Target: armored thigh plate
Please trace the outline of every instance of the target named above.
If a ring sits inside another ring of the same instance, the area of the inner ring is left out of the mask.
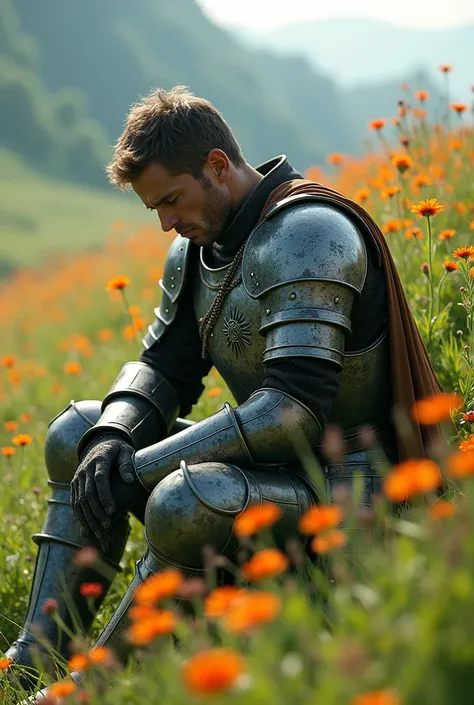
[[[301,536],[297,531],[300,516],[316,501],[304,479],[295,474],[272,470],[247,471],[235,465],[215,462],[188,465],[182,461],[180,469],[170,474],[156,486],[148,501],[145,514],[145,528],[147,541],[151,552],[162,567],[174,566],[187,573],[201,572],[203,568],[203,549],[209,545],[218,553],[232,559],[239,549],[240,543],[232,530],[234,518],[248,506],[266,501],[278,504],[284,513],[273,531],[276,543],[284,550],[287,541]]]

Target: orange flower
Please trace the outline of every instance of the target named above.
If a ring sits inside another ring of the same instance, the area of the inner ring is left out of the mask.
[[[347,535],[343,530],[335,529],[314,538],[311,543],[311,549],[315,552],[321,554],[326,554],[334,549],[343,547],[347,542]]]
[[[19,418],[21,423],[25,424],[29,423],[32,419],[32,414],[25,412],[21,414]]]
[[[128,325],[124,327],[123,332],[123,337],[127,340],[129,341],[135,339],[136,331],[133,325]]]
[[[97,335],[97,340],[100,342],[108,342],[114,338],[114,331],[106,328],[99,331]]]
[[[466,111],[468,106],[466,104],[458,103],[452,103],[451,105],[450,103],[450,108],[459,115]]]
[[[141,605],[150,605],[164,598],[173,596],[184,581],[182,573],[174,569],[169,569],[151,576],[147,579],[137,588],[134,598],[137,603]]]
[[[395,502],[402,502],[418,494],[421,494],[435,490],[441,483],[442,479],[441,474],[437,465],[434,461],[427,459],[410,459],[394,467],[391,473],[385,478],[384,485],[384,493],[389,500]]]
[[[80,586],[80,593],[83,597],[96,599],[100,597],[103,593],[104,589],[103,585],[97,582],[90,582],[88,583],[82,583]]]
[[[257,581],[277,575],[287,570],[289,566],[289,560],[279,549],[268,548],[260,551],[253,555],[251,559],[241,567],[241,572],[244,578],[249,581]]]
[[[131,281],[129,277],[125,276],[117,276],[108,281],[106,287],[106,291],[114,291],[118,290],[120,291],[124,289],[129,285]]]
[[[423,425],[429,425],[438,423],[442,421],[450,419],[451,411],[459,409],[462,405],[462,399],[457,393],[442,393],[416,401],[412,410],[412,416],[414,420]]]
[[[369,129],[373,130],[374,131],[378,131],[382,129],[385,125],[386,124],[384,119],[375,119],[369,123]]]
[[[89,653],[88,657],[91,664],[96,665],[102,665],[106,666],[113,661],[113,652],[109,647],[105,646],[100,646],[92,649]]]
[[[26,434],[18,434],[12,438],[13,445],[17,445],[22,447],[27,445],[31,443],[33,439],[32,435]]]
[[[459,450],[465,452],[469,451],[474,450],[474,433],[469,436],[464,440],[460,442],[458,446]]]
[[[424,174],[419,174],[415,176],[414,176],[412,180],[412,183],[415,188],[419,188],[425,186],[432,185],[432,180],[428,175]]]
[[[415,205],[411,208],[411,212],[415,212],[418,216],[423,217],[430,217],[435,215],[444,209],[444,206],[438,202],[436,198],[429,199],[420,201]]]
[[[328,163],[332,165],[337,166],[341,164],[343,160],[343,156],[341,154],[337,153],[332,153],[334,154],[328,154],[326,158]]]
[[[10,368],[14,367],[17,362],[17,360],[16,356],[12,355],[6,355],[1,358],[0,363],[3,367],[8,368]]]
[[[457,230],[453,229],[447,229],[442,231],[439,235],[439,239],[443,241],[453,238]]]
[[[156,608],[152,606],[148,605],[133,605],[129,610],[128,615],[131,621],[139,622],[140,621],[151,620],[158,612]]]
[[[7,669],[11,664],[12,663],[12,659],[6,658],[0,658],[0,671],[3,670]]]
[[[281,600],[276,594],[269,592],[253,592],[245,595],[237,600],[231,606],[229,611],[224,617],[224,624],[229,631],[238,633],[245,632],[255,627],[273,620],[281,610]]]
[[[440,71],[444,73],[448,73],[451,72],[452,68],[452,65],[444,64],[442,65],[440,65]]]
[[[387,187],[381,191],[381,198],[384,199],[391,198],[401,190],[400,186],[396,186]]]
[[[234,533],[239,536],[250,536],[257,533],[263,529],[273,525],[282,517],[282,512],[279,506],[270,502],[264,502],[260,505],[254,505],[249,507],[236,517],[233,526]]]
[[[462,478],[474,474],[474,447],[470,447],[462,452],[455,453],[449,456],[447,462],[447,470],[449,475],[454,478]]]
[[[135,317],[134,319],[133,317],[132,325],[135,331],[139,331],[144,329],[146,326],[146,320],[142,317]]]
[[[243,588],[230,585],[216,588],[204,599],[204,614],[209,618],[220,617],[228,613],[233,603],[238,599],[247,594],[247,591]]]
[[[458,248],[454,250],[453,255],[454,256],[459,258],[468,260],[469,259],[474,255],[474,246],[470,245],[472,246],[466,246]]]
[[[210,388],[207,393],[209,398],[213,398],[220,395],[222,392],[222,388],[218,386],[216,386],[211,388]]]
[[[446,501],[440,499],[431,505],[428,509],[428,513],[431,519],[436,520],[443,518],[448,518],[452,517],[456,513],[456,509],[455,505],[451,502]]]
[[[69,361],[64,364],[64,370],[67,374],[72,375],[77,375],[81,374],[82,370],[82,364],[76,361]]]
[[[355,200],[360,203],[362,203],[366,201],[369,197],[371,192],[369,188],[363,188],[356,192],[355,196]]]
[[[393,154],[391,158],[392,163],[399,172],[403,173],[413,166],[413,160],[406,154]]]
[[[245,662],[241,655],[231,649],[217,648],[202,652],[192,657],[185,663],[183,670],[183,676],[186,689],[191,693],[196,694],[209,695],[223,692],[233,687],[240,676],[245,672]]]
[[[137,317],[141,315],[141,307],[138,305],[130,305],[128,308],[128,312],[131,317]]]
[[[19,425],[17,421],[12,420],[4,423],[4,429],[8,432],[13,432],[17,430]]]
[[[64,698],[70,695],[77,689],[77,685],[71,680],[67,679],[67,680],[52,684],[47,690],[47,694],[53,698],[57,698],[59,699]]]
[[[382,227],[382,231],[385,233],[389,233],[396,232],[402,227],[402,222],[398,219],[391,219],[386,222]]]
[[[3,456],[8,457],[10,457],[14,455],[16,451],[14,447],[10,446],[3,446],[1,450]]]
[[[298,528],[301,533],[312,535],[335,527],[339,525],[343,518],[343,514],[340,508],[334,505],[316,505],[303,515],[300,520]]]
[[[143,646],[149,643],[158,636],[163,635],[167,635],[173,632],[177,624],[176,616],[169,610],[155,610],[153,615],[150,619],[146,619],[142,621],[138,621],[131,625],[127,631],[127,638],[130,643],[136,646]]]
[[[423,102],[429,99],[429,92],[425,90],[417,90],[415,93],[415,97],[421,102]]]
[[[87,669],[89,665],[89,660],[87,656],[83,654],[75,654],[68,662],[68,666],[71,671],[83,671]]]
[[[443,268],[448,272],[452,272],[457,270],[458,268],[458,263],[454,261],[451,261],[447,260],[442,263]]]
[[[400,697],[392,690],[386,689],[383,690],[373,691],[361,694],[357,696],[351,701],[351,705],[401,705],[402,702]]]

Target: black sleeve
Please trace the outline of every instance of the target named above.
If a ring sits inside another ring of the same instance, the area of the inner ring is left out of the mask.
[[[168,329],[157,342],[141,354],[140,359],[163,374],[175,390],[180,399],[180,416],[185,418],[190,412],[192,407],[198,400],[204,388],[202,380],[210,371],[212,363],[209,359],[203,360],[201,356],[201,341],[194,309],[192,293],[192,267],[180,297],[176,316]]]

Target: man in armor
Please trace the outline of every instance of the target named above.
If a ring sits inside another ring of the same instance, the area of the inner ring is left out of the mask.
[[[128,607],[138,584],[155,571],[174,566],[188,576],[203,574],[203,548],[209,545],[232,561],[240,547],[232,531],[234,517],[252,503],[276,502],[284,513],[274,533],[280,546],[296,535],[299,518],[318,498],[300,460],[301,444],[312,449],[324,473],[329,499],[338,484],[351,489],[354,472],[364,477],[360,502],[369,506],[373,493],[381,490],[377,453],[360,443],[360,427],[370,425],[392,464],[409,454],[424,454],[426,443],[416,427],[410,448],[399,438],[390,412],[394,403],[408,403],[439,388],[399,286],[396,272],[380,231],[364,209],[336,192],[304,179],[282,155],[254,168],[246,162],[232,132],[218,111],[208,102],[179,87],[170,91],[156,90],[133,107],[108,169],[109,181],[122,189],[132,187],[145,206],[157,213],[163,230],[178,232],[168,252],[161,283],[162,297],[139,360],[125,363],[104,402],[92,401],[73,402],[51,422],[46,440],[45,454],[51,492],[44,528],[35,538],[39,547],[30,602],[24,628],[7,653],[13,664],[31,665],[30,648],[39,630],[67,659],[69,640],[64,632],[58,641],[56,622],[43,612],[46,599],[55,598],[61,618],[68,623],[68,592],[86,632],[95,617],[80,590],[82,582],[101,582],[104,597],[118,569],[128,534],[128,512],[142,520],[149,551],[137,564],[136,576],[98,642],[121,648]],[[215,365],[237,402],[196,423],[185,420],[203,390],[202,380]],[[340,426],[346,455],[338,462],[324,455],[321,443],[327,424]],[[93,544],[100,550],[101,560],[90,568],[74,559],[79,548]],[[420,357],[410,368],[408,337]],[[394,320],[402,324],[392,336]],[[406,362],[404,375],[394,374]]]

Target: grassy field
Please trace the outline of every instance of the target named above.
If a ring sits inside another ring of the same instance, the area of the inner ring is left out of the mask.
[[[298,572],[287,572],[288,559],[298,568],[299,553],[294,544],[285,555],[260,552],[272,544],[270,523],[249,542],[258,560],[237,575],[243,591],[224,596],[213,591],[212,582],[195,585],[196,620],[183,617],[171,599],[180,582],[177,575],[173,587],[154,586],[165,595],[136,614],[141,643],[126,669],[115,667],[108,653],[91,659],[89,647],[123,592],[145,547],[142,529],[135,521],[123,561],[124,570],[113,585],[89,640],[77,648],[90,677],[79,690],[67,678],[59,691],[51,690],[51,702],[127,705],[156,701],[163,705],[201,702],[291,705],[471,705],[474,682],[474,499],[470,488],[474,471],[474,374],[473,367],[474,245],[474,205],[472,201],[474,134],[468,106],[449,107],[449,121],[434,127],[424,123],[423,96],[407,93],[394,118],[371,123],[372,151],[357,161],[345,155],[328,155],[328,172],[312,167],[306,175],[338,189],[363,204],[382,226],[393,252],[415,317],[446,395],[426,407],[426,418],[455,421],[458,437],[431,450],[431,458],[390,469],[373,511],[358,513],[344,496],[336,507],[309,518],[298,537],[310,534],[316,553],[330,556],[334,585],[320,567],[314,566],[302,586]],[[140,331],[152,320],[160,275],[169,241],[155,226],[114,226],[113,222],[131,222],[141,208],[67,187],[24,192],[29,205],[23,208],[13,180],[15,161],[9,174],[3,174],[0,208],[41,222],[41,242],[67,241],[71,249],[105,240],[106,247],[16,273],[0,290],[0,434],[2,491],[0,495],[0,650],[14,640],[26,610],[36,553],[30,536],[41,528],[48,492],[42,451],[48,422],[70,399],[103,398],[123,363],[138,356]],[[215,369],[205,381],[205,390],[191,417],[198,420],[218,409],[230,396]],[[21,699],[22,692],[9,675],[8,664],[0,659],[1,702],[10,705]],[[128,275],[126,307],[119,292],[106,293],[108,279]],[[11,235],[5,241],[2,230],[2,252],[14,262],[26,261]],[[406,499],[413,505],[400,516],[394,516],[393,505]],[[94,238],[86,215],[88,203],[96,218]],[[61,194],[61,212],[53,237],[53,215]],[[13,438],[20,433],[30,436],[24,448]],[[37,236],[19,234],[24,248]],[[181,645],[175,649],[169,637],[173,630]],[[435,493],[443,478],[444,498]],[[39,246],[29,264],[42,257]],[[307,468],[319,478],[317,467]],[[256,518],[265,525],[263,511]]]

